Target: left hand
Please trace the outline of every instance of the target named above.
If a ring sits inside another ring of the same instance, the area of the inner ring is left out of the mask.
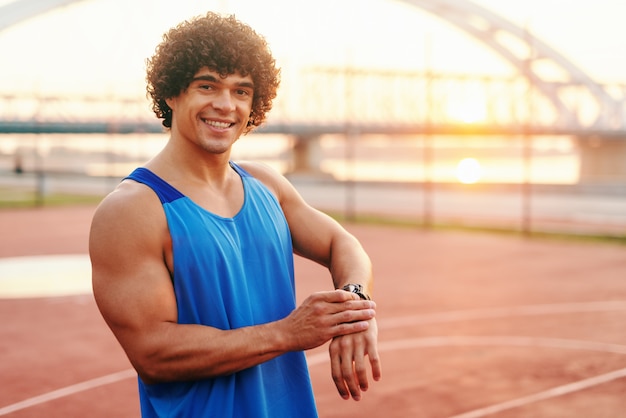
[[[368,390],[369,384],[365,356],[369,358],[373,380],[378,381],[382,377],[381,364],[377,347],[378,330],[375,317],[369,321],[369,326],[367,330],[358,333],[339,336],[334,338],[329,347],[332,378],[341,397],[346,400],[352,398],[356,401],[361,400],[361,392]]]

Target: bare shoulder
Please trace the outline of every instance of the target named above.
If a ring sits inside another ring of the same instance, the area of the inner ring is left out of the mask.
[[[295,190],[289,181],[280,173],[273,168],[266,164],[259,162],[246,161],[236,162],[240,166],[251,175],[260,181],[277,196],[278,200],[281,201],[285,198],[295,193]]]
[[[130,180],[124,180],[110,194],[106,196],[98,206],[94,215],[93,223],[116,221],[123,223],[129,221],[138,221],[146,216],[155,215],[159,212],[158,209],[162,212],[160,201],[154,192],[148,187]]]
[[[245,170],[253,176],[261,180],[268,180],[272,181],[280,177],[284,177],[280,173],[270,166],[264,163],[256,161],[237,161],[236,163]]]
[[[149,187],[130,180],[125,180],[101,202],[95,212],[92,222],[90,234],[90,249],[91,253],[98,251],[114,252],[145,238],[158,239],[167,227],[164,213],[158,197]]]

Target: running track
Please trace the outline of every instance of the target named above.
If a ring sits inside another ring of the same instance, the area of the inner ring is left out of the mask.
[[[376,226],[347,225],[362,240],[375,265],[381,355],[384,368],[383,380],[374,384],[361,402],[342,401],[332,386],[325,346],[307,353],[321,417],[429,417],[626,417],[626,248],[609,245],[535,240],[509,236],[426,231]],[[0,417],[138,417],[134,372],[99,315],[88,289],[87,236],[93,207],[17,210],[0,210],[0,318]],[[59,295],[18,294],[8,297],[7,277],[14,274],[16,265],[35,279],[48,278],[54,283],[66,276],[77,291],[68,290]],[[309,292],[329,288],[330,281],[324,269],[297,258],[298,296],[303,299]]]

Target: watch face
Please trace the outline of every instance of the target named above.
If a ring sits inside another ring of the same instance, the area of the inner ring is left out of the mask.
[[[348,284],[343,287],[342,290],[357,294],[361,299],[366,300],[370,300],[370,298],[364,293],[363,292],[363,286],[359,284]]]
[[[342,289],[353,293],[358,293],[362,291],[362,287],[361,285],[353,284],[349,284],[345,286]]]

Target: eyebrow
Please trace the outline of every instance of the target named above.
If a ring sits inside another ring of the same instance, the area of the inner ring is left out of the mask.
[[[224,83],[219,79],[212,75],[206,74],[208,75],[202,75],[194,77],[191,81],[191,82],[200,81],[207,81],[222,84]],[[247,81],[243,81],[238,83],[237,82],[237,86],[246,88],[250,88],[253,89],[255,85],[251,82]]]

